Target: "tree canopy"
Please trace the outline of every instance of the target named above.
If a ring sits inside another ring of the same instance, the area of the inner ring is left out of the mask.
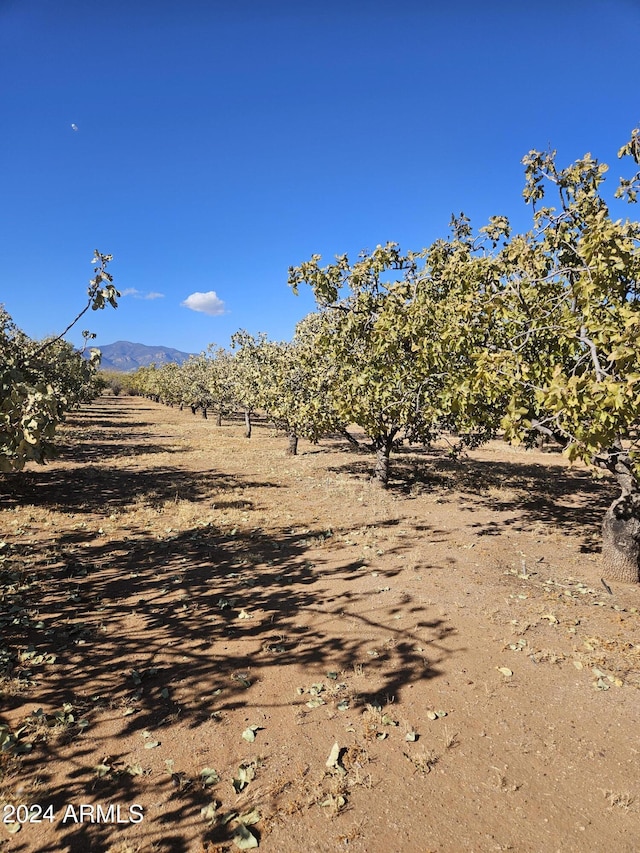
[[[108,304],[115,308],[119,296],[107,267],[112,257],[95,251],[93,262],[96,266],[94,277],[90,280],[86,305],[60,335],[41,341],[34,341],[18,328],[4,308],[0,307],[0,472],[20,471],[28,461],[43,463],[55,453],[54,440],[56,428],[63,419],[66,411],[92,399],[99,393],[99,384],[95,378],[100,355],[98,350],[92,350],[91,358],[87,359],[62,339],[89,309],[100,310]],[[88,331],[82,333],[86,344],[93,336]]]
[[[315,295],[318,309],[300,324],[291,343],[273,343],[242,331],[233,336],[234,350],[216,383],[229,388],[229,400],[245,409],[249,433],[251,412],[262,407],[297,443],[297,435],[315,439],[357,424],[376,454],[375,476],[383,485],[389,481],[391,450],[404,441],[427,444],[443,433],[454,437],[454,451],[501,434],[507,441],[531,443],[540,433],[558,440],[570,461],[581,460],[598,472],[607,471],[616,478],[621,491],[604,520],[604,553],[611,575],[637,581],[640,535],[640,224],[612,214],[603,186],[608,167],[587,154],[567,166],[559,166],[555,151],[531,151],[523,160],[525,175],[524,199],[533,213],[530,230],[514,234],[506,216],[495,216],[477,230],[463,213],[453,218],[449,235],[418,251],[404,251],[393,241],[361,253],[354,263],[344,254],[324,266],[318,254],[289,269],[288,281],[294,292],[308,285]],[[621,180],[614,196],[635,203],[640,185],[639,172]],[[636,129],[618,154],[640,164],[640,132]]]

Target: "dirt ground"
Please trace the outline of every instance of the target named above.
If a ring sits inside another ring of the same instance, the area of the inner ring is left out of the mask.
[[[137,398],[105,396],[68,421],[58,462],[0,479],[0,683],[1,801],[0,850],[21,853],[211,853],[256,847],[268,853],[481,853],[485,851],[627,853],[640,851],[640,588],[602,583],[598,551],[599,523],[615,490],[557,455],[492,443],[456,463],[443,450],[399,452],[387,492],[369,481],[373,458],[340,442],[302,443],[299,457],[284,457],[286,439],[261,423],[247,441],[240,422],[216,423]]]

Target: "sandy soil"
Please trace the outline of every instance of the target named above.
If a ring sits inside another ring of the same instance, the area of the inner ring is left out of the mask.
[[[463,851],[626,852],[640,851],[640,588],[601,583],[597,529],[613,488],[555,454],[491,444],[457,464],[441,450],[400,452],[387,492],[369,481],[372,459],[340,442],[302,443],[299,457],[284,457],[286,439],[260,423],[247,441],[239,422],[222,425],[141,399],[104,397],[68,421],[58,462],[0,480],[0,661],[3,821],[0,850],[21,852],[196,853],[258,848],[273,853],[353,851],[357,853],[459,853]]]

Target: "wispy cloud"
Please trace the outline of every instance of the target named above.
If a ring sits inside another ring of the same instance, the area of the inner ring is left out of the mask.
[[[225,308],[223,300],[221,300],[213,290],[205,293],[195,292],[188,296],[181,304],[191,310],[204,313],[214,317],[225,313]]]
[[[136,299],[153,300],[161,298],[164,298],[164,294],[157,292],[153,292],[144,293],[135,288],[127,288],[120,292],[122,297],[131,296]]]

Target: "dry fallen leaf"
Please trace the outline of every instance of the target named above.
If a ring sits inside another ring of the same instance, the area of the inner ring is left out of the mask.
[[[253,834],[244,824],[240,823],[236,829],[232,837],[233,842],[236,847],[241,850],[246,850],[258,848],[259,844],[256,838]]]
[[[259,729],[259,725],[251,725],[244,730],[242,734],[242,738],[248,742],[254,742],[256,737],[256,733]]]
[[[335,742],[331,750],[328,758],[326,762],[326,766],[330,768],[338,767],[338,761],[340,752],[340,748],[339,743]]]

